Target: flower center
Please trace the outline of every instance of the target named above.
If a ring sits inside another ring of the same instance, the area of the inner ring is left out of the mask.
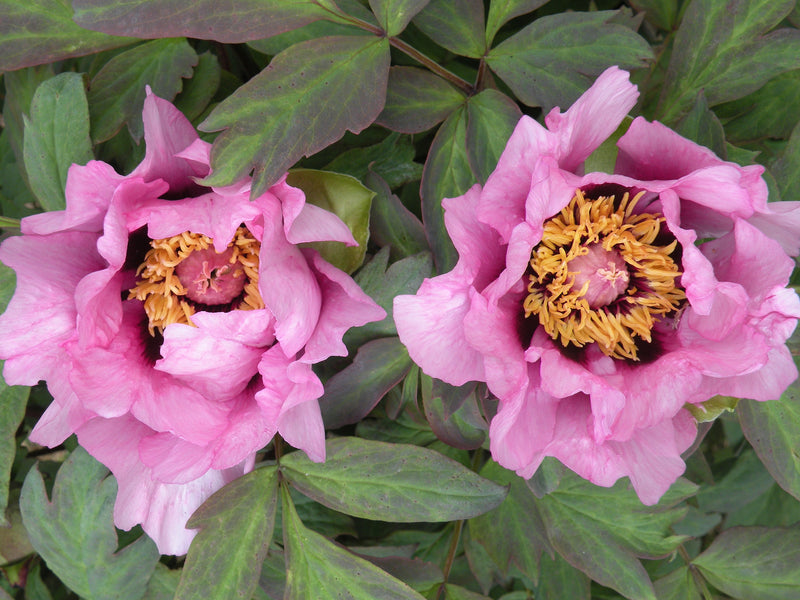
[[[657,321],[680,307],[686,296],[674,281],[682,274],[671,256],[677,247],[677,241],[660,227],[665,220],[660,214],[632,213],[644,192],[631,199],[626,191],[619,202],[611,195],[588,200],[579,188],[570,203],[558,214],[545,223],[541,242],[532,250],[527,296],[524,301],[525,317],[535,315],[546,332],[564,346],[582,347],[595,342],[603,353],[613,358],[639,360],[637,343],[652,341],[652,329]],[[664,246],[655,244],[656,240],[669,235],[671,242]]]
[[[258,289],[259,243],[245,227],[237,228],[234,238],[222,253],[216,252],[211,239],[204,235],[186,232],[170,238],[150,240],[151,247],[137,271],[139,278],[135,287],[130,290],[129,298],[142,300],[148,319],[148,328],[151,336],[173,322],[192,325],[191,316],[198,310],[244,310],[265,308]]]

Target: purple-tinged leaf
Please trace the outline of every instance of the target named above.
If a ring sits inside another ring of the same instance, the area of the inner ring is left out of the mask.
[[[550,0],[493,0],[490,4],[486,27],[486,32],[485,36],[487,47],[490,46],[498,30],[506,23],[512,19],[531,12],[546,4]]]
[[[451,270],[455,266],[458,256],[444,225],[444,214],[441,203],[443,198],[450,198],[462,195],[475,183],[475,177],[470,167],[466,145],[467,118],[466,107],[454,111],[440,127],[432,143],[424,169],[420,188],[423,222],[430,246],[432,250],[437,271],[441,273]]]
[[[432,563],[415,558],[400,556],[391,552],[392,548],[373,547],[351,547],[350,550],[420,592],[428,591],[435,585],[440,584],[444,578],[441,568]]]
[[[498,160],[522,114],[517,104],[499,91],[488,89],[469,99],[467,106],[468,126],[467,124],[466,142],[468,157],[472,170],[483,185],[496,167]]]
[[[57,0],[0,0],[0,71],[11,71],[30,66],[54,62],[58,60],[90,54],[102,50],[126,45],[136,41],[129,38],[115,37],[83,29],[72,21],[72,12],[68,2]]]
[[[562,600],[566,598],[570,600],[591,600],[591,581],[584,573],[573,567],[555,552],[552,559],[547,553],[543,553],[540,560],[540,571],[537,589],[536,600]]]
[[[440,522],[471,518],[488,511],[500,504],[507,493],[505,489],[479,476],[462,465],[432,450],[413,445],[384,443],[353,437],[327,439],[326,463],[312,463],[302,451],[285,455],[281,462],[282,475],[296,488],[304,494],[335,510],[362,518],[392,522]]]
[[[379,23],[388,37],[395,36],[402,32],[415,15],[427,5],[430,0],[369,0],[369,4]]]
[[[422,398],[426,418],[435,434],[440,440],[453,447],[465,450],[472,450],[480,447],[484,442],[488,425],[483,418],[478,407],[475,395],[475,383],[469,383],[459,387],[455,387],[438,380],[433,380],[427,376],[422,376]]]
[[[591,85],[599,74],[612,65],[628,69],[642,67],[653,57],[652,49],[645,40],[627,27],[612,22],[620,11],[597,11],[593,12],[568,12],[541,17],[488,52],[487,64],[511,89],[522,102],[530,106],[540,106],[547,110],[555,106],[568,107]]]
[[[319,402],[326,428],[334,429],[357,422],[366,417],[389,390],[405,377],[412,364],[407,351],[397,337],[389,337],[371,341],[361,346],[352,364],[335,375],[326,382],[324,394]]]
[[[704,552],[692,561],[694,565],[712,585],[727,594],[740,600],[796,600],[800,595],[800,530],[793,528],[736,527],[722,532]]]
[[[709,148],[722,158],[726,159],[725,133],[717,115],[709,109],[708,104],[702,89],[691,108],[680,118],[674,124],[675,131],[687,138]]]
[[[428,71],[413,67],[396,66],[390,69],[385,107],[378,118],[377,123],[392,130],[404,133],[418,133],[429,129],[445,119],[449,115],[463,104],[466,98],[462,93],[441,78]]]
[[[182,78],[192,77],[194,67],[198,62],[198,56],[184,38],[149,41],[117,55],[107,62],[91,81],[88,97],[93,139],[96,143],[111,139],[126,122],[133,138],[137,140],[143,135],[142,108],[146,93],[145,86],[149,85],[157,96],[171,101],[182,88]]]
[[[261,566],[272,538],[278,495],[278,475],[276,467],[265,467],[253,471],[220,489],[201,505],[188,521],[187,527],[200,530],[190,547],[174,600],[187,600],[205,597],[219,599],[251,598],[258,582]]]
[[[431,0],[428,4],[413,20],[415,25],[438,44],[456,54],[474,58],[481,58],[487,49],[484,34],[484,6],[482,0]]]
[[[225,43],[237,43],[264,38],[297,28],[308,23],[321,19],[338,19],[337,13],[324,7],[328,2],[309,0],[196,0],[189,2],[182,0],[134,0],[126,2],[109,2],[105,0],[73,0],[76,21],[81,27],[106,33],[151,39],[169,37],[186,37],[214,40]]]
[[[206,131],[224,130],[217,138],[212,149],[212,173],[204,182],[209,185],[227,185],[243,177],[255,168],[252,196],[260,195],[300,158],[317,152],[342,137],[347,130],[358,133],[372,123],[381,111],[385,100],[390,56],[388,39],[359,36],[343,36],[317,39],[295,45],[276,56],[268,67],[216,107],[200,127]]]

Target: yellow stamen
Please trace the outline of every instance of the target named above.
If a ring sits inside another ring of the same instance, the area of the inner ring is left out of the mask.
[[[185,232],[179,235],[164,239],[150,240],[151,249],[145,256],[144,262],[136,269],[139,280],[134,288],[129,291],[129,299],[141,300],[149,320],[148,327],[150,334],[154,335],[157,328],[161,333],[168,324],[177,323],[192,325],[191,317],[196,311],[195,304],[186,298],[187,292],[174,269],[193,252],[210,249],[214,240],[204,235]],[[232,309],[248,310],[265,308],[258,287],[258,273],[260,244],[245,227],[240,226],[228,248],[234,248],[229,264],[239,266],[247,279],[241,298]]]
[[[535,315],[546,332],[565,347],[570,345],[580,348],[595,342],[603,353],[613,358],[639,360],[637,341],[652,342],[651,331],[656,322],[668,314],[678,310],[685,299],[684,291],[677,287],[675,281],[681,274],[671,255],[677,246],[675,241],[666,246],[653,245],[661,231],[661,224],[666,220],[659,214],[633,212],[644,191],[631,199],[627,191],[616,206],[614,196],[586,199],[582,190],[578,189],[572,201],[559,213],[544,223],[542,239],[531,254],[528,295],[524,301],[525,317]],[[622,272],[600,269],[600,275],[610,281],[621,280],[620,287],[627,286],[618,298],[606,306],[591,308],[586,299],[590,284],[588,279],[576,290],[575,278],[579,270],[570,268],[570,262],[589,253],[589,246],[599,244],[603,251],[617,253],[627,265],[630,281],[628,286]]]

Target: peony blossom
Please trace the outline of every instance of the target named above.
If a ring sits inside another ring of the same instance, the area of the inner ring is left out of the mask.
[[[140,523],[164,554],[185,554],[194,533],[184,525],[194,510],[219,487],[253,468],[255,454],[277,433],[317,462],[325,459],[323,423],[317,401],[324,389],[310,366],[334,355],[347,355],[341,336],[348,328],[383,318],[386,314],[346,275],[300,243],[327,240],[356,244],[347,226],[336,215],[306,203],[304,193],[281,180],[251,202],[249,178],[225,188],[206,188],[197,182],[209,173],[209,144],[200,140],[190,123],[172,104],[148,92],[143,112],[146,148],[145,160],[128,176],[118,175],[110,165],[96,160],[70,169],[66,188],[67,210],[30,216],[22,221],[22,236],[10,238],[0,248],[0,260],[17,271],[17,290],[1,320],[0,358],[6,359],[4,375],[9,384],[32,385],[45,379],[54,400],[30,435],[30,440],[53,447],[75,432],[81,445],[113,471],[119,485],[114,515],[117,526],[126,530]]]
[[[615,173],[584,172],[584,161],[619,125],[637,101],[638,92],[625,71],[612,66],[564,114],[557,107],[545,117],[546,128],[525,115],[519,122],[486,185],[475,185],[462,196],[444,200],[446,226],[460,257],[454,270],[425,281],[416,295],[395,298],[394,316],[401,339],[424,372],[454,385],[483,380],[500,405],[490,425],[490,448],[496,461],[527,479],[532,476],[545,456],[552,456],[593,483],[607,487],[626,475],[643,503],[654,504],[685,469],[681,455],[694,441],[697,427],[685,404],[699,404],[719,394],[763,400],[776,399],[798,375],[785,343],[800,317],[800,299],[787,285],[800,247],[800,202],[769,203],[761,166],[744,167],[725,161],[659,123],[636,118],[619,141]]]

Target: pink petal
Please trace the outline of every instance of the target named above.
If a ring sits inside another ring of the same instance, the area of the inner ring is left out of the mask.
[[[310,401],[288,408],[281,416],[278,426],[281,436],[292,446],[303,450],[313,462],[324,462],[326,455],[324,426],[318,401]]]
[[[558,108],[554,108],[547,116],[545,120],[548,129],[556,135],[558,140],[558,158],[560,167],[568,171],[575,171],[606,138],[613,133],[636,103],[639,93],[637,87],[629,82],[629,73],[613,66],[602,73],[593,84],[565,113],[561,114]]]
[[[194,445],[168,433],[157,433],[143,438],[139,445],[139,456],[144,465],[151,470],[151,477],[156,481],[162,483],[176,483],[181,484],[188,483],[204,475],[209,469],[211,461],[211,454],[206,447]]]
[[[255,399],[253,387],[247,389],[232,401],[232,405],[228,414],[228,426],[224,433],[214,442],[214,452],[211,466],[215,469],[225,469],[233,467],[246,459],[258,450],[266,446],[277,430],[274,424],[270,422]]]
[[[767,204],[765,211],[757,213],[750,218],[749,222],[771,238],[777,241],[786,253],[792,256],[800,255],[800,202],[791,202],[784,201]]]
[[[354,281],[351,277],[323,260],[316,251],[304,249],[308,264],[315,273],[320,289],[322,304],[317,325],[305,346],[305,351],[301,360],[309,364],[319,362],[331,356],[345,356],[349,353],[341,338],[348,329],[385,318],[386,314]]]
[[[283,215],[284,231],[287,240],[293,244],[317,241],[338,241],[350,246],[358,245],[347,225],[334,213],[307,202],[303,191],[286,183],[284,176],[266,192],[281,201]]]

